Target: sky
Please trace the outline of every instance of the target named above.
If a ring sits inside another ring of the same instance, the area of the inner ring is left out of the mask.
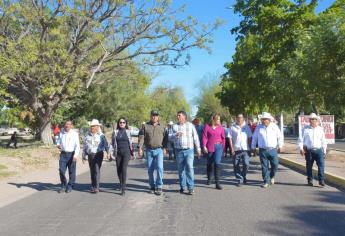
[[[155,71],[159,73],[153,80],[151,87],[151,89],[160,85],[179,86],[183,88],[188,101],[192,106],[192,115],[196,113],[197,109],[195,106],[195,98],[200,95],[200,84],[205,82],[205,77],[210,77],[209,75],[221,74],[225,72],[224,63],[231,61],[235,50],[236,43],[235,36],[230,33],[230,29],[237,25],[240,21],[240,16],[233,13],[231,9],[228,8],[235,4],[235,0],[174,0],[173,5],[178,7],[184,4],[187,4],[186,14],[194,16],[199,22],[204,23],[213,22],[218,18],[222,19],[224,22],[213,34],[213,42],[210,46],[212,53],[210,54],[204,50],[194,49],[190,51],[191,57],[190,65],[177,69],[169,67],[161,67]],[[335,0],[319,0],[319,4],[317,10],[318,13],[330,6]]]

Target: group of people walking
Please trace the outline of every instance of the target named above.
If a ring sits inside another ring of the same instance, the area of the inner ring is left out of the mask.
[[[179,179],[180,193],[194,194],[194,160],[195,154],[199,159],[203,154],[207,159],[207,186],[214,181],[216,189],[221,190],[223,189],[220,183],[221,169],[221,161],[228,142],[233,157],[234,173],[237,180],[237,187],[247,183],[247,175],[251,153],[255,153],[258,147],[263,181],[262,187],[267,188],[274,184],[279,162],[278,154],[282,151],[283,143],[283,136],[281,131],[273,121],[274,119],[269,113],[264,112],[261,117],[261,124],[257,125],[253,133],[246,121],[243,114],[237,114],[235,123],[226,131],[221,124],[221,120],[219,114],[212,114],[210,122],[204,125],[189,122],[185,111],[177,111],[177,123],[170,122],[167,128],[160,124],[159,111],[153,110],[150,114],[150,121],[143,124],[139,133],[138,148],[139,157],[145,153],[147,161],[149,192],[161,195],[163,191],[164,167],[163,157],[169,153],[169,159],[174,155],[176,160]],[[101,167],[105,151],[109,160],[115,160],[120,184],[120,194],[124,196],[126,191],[127,167],[130,159],[133,154],[133,146],[131,134],[128,128],[128,121],[123,117],[117,120],[117,127],[113,130],[110,145],[100,128],[101,124],[95,118],[90,124],[90,130],[84,140],[82,152],[82,162],[88,161],[90,169],[91,183],[91,193],[99,193]],[[323,129],[318,124],[318,116],[313,113],[310,117],[310,125],[304,127],[299,136],[298,143],[301,155],[305,156],[306,164],[308,185],[313,186],[312,166],[315,160],[319,171],[318,178],[320,186],[324,186],[324,160],[327,146]],[[60,132],[57,142],[57,146],[61,151],[59,165],[61,184],[60,192],[71,192],[75,181],[76,161],[80,151],[79,137],[77,132],[72,130],[72,121],[66,121],[64,130]],[[68,168],[70,178],[68,184],[65,173]]]

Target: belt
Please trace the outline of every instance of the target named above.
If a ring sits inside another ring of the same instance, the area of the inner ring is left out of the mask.
[[[152,150],[161,149],[163,147],[147,147],[147,148]]]
[[[215,142],[214,144],[216,145],[217,144],[222,144],[222,142]]]
[[[71,152],[61,151],[61,154],[73,154],[74,152],[75,151]]]
[[[277,148],[269,147],[267,148],[259,148],[259,150],[267,151],[274,150]]]

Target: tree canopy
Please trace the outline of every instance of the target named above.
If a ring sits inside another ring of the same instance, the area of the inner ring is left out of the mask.
[[[192,48],[208,49],[208,45],[211,41],[211,33],[219,25],[219,21],[204,26],[191,16],[178,18],[184,7],[174,9],[169,0],[140,1],[114,0],[101,1],[97,0],[48,0],[44,1],[30,0],[9,1],[5,0],[0,0],[0,96],[14,99],[25,109],[34,115],[35,125],[40,131],[42,140],[46,143],[50,143],[50,122],[61,103],[83,92],[88,88],[102,80],[104,73],[121,73],[122,69],[132,65],[134,58],[138,63],[153,66],[161,65],[180,66],[188,64],[190,59],[188,50]]]
[[[315,11],[318,1],[299,1],[277,0],[273,1],[255,0],[238,0],[234,7],[236,13],[240,13],[244,17],[239,26],[231,30],[237,35],[236,53],[233,57],[233,61],[225,64],[227,71],[223,76],[221,84],[222,90],[219,94],[223,105],[227,105],[232,112],[244,110],[250,113],[260,112],[264,109],[272,112],[304,110],[304,111],[312,109],[316,112],[324,112],[344,116],[344,110],[344,82],[344,58],[345,1],[337,0],[331,7],[317,15]]]

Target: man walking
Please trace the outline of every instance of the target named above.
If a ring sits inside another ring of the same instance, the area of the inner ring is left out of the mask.
[[[77,132],[72,129],[72,121],[69,120],[65,123],[64,130],[60,132],[57,142],[57,146],[60,150],[59,170],[61,183],[61,187],[59,193],[67,192],[66,193],[71,192],[75,183],[76,177],[76,163],[80,150],[79,136]],[[69,171],[69,181],[67,186],[67,180],[65,174],[67,167]]]
[[[201,152],[199,138],[196,130],[193,124],[187,121],[187,115],[185,111],[179,111],[177,114],[178,123],[174,125],[174,129],[175,139],[174,145],[176,150],[176,157],[178,168],[179,173],[180,193],[183,193],[186,187],[188,188],[188,192],[190,195],[194,194],[194,168],[193,164],[194,160],[194,146],[197,151],[198,158],[201,156]]]
[[[313,186],[313,177],[312,168],[315,160],[318,167],[318,178],[320,187],[325,187],[324,176],[324,168],[325,166],[324,161],[326,153],[327,145],[323,128],[318,124],[319,117],[315,113],[311,113],[309,117],[310,125],[305,126],[302,130],[301,134],[299,136],[298,145],[300,150],[300,154],[305,157],[306,162],[307,180],[309,186]]]
[[[272,122],[274,118],[268,112],[263,112],[261,119],[261,124],[257,126],[253,135],[251,147],[254,154],[256,151],[256,145],[258,144],[259,149],[259,153],[262,170],[263,183],[262,187],[267,188],[275,183],[275,176],[278,169],[279,162],[278,153],[280,153],[283,145],[283,139],[282,134],[280,130],[276,124]],[[271,169],[269,173],[269,166],[271,166]]]
[[[158,111],[153,110],[151,113],[151,120],[145,124],[143,126],[139,136],[139,156],[143,156],[143,145],[145,145],[145,153],[147,160],[148,174],[149,178],[150,192],[158,195],[162,195],[163,177],[163,158],[166,151],[168,139],[167,134],[163,126],[159,122],[159,115]],[[156,168],[156,179],[154,179],[154,171]],[[164,153],[162,152],[164,147]]]
[[[11,137],[8,143],[7,144],[7,148],[9,148],[12,142],[13,144],[14,142],[14,148],[17,149],[17,132],[15,131],[11,136]]]
[[[234,166],[234,172],[235,176],[238,181],[238,186],[240,186],[247,183],[246,175],[249,168],[249,163],[250,155],[249,157],[251,139],[252,137],[252,133],[249,126],[245,123],[243,114],[239,113],[236,117],[236,123],[231,126],[229,134],[231,149],[234,156],[233,164]],[[243,166],[241,171],[241,161]]]

